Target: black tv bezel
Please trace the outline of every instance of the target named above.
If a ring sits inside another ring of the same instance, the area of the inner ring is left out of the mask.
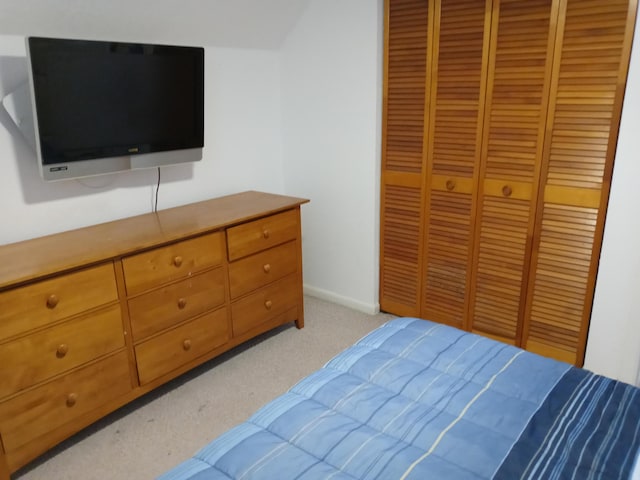
[[[36,138],[37,154],[42,176],[45,180],[79,177],[137,168],[145,168],[176,163],[197,161],[201,159],[204,145],[204,48],[200,47],[101,40],[89,40],[33,36],[26,38],[30,85]],[[197,131],[193,142],[155,143],[141,142],[118,145],[116,141],[75,152],[69,149],[61,156],[52,156],[43,150],[39,128],[38,105],[42,100],[43,93],[38,84],[38,80],[33,70],[37,68],[38,56],[42,54],[43,48],[69,52],[79,49],[84,52],[99,49],[116,49],[120,53],[135,55],[142,53],[158,55],[177,54],[193,58],[196,72],[193,78],[199,80],[194,86],[193,96],[198,116],[194,121]]]

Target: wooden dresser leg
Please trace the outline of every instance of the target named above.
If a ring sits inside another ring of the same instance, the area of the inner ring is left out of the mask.
[[[301,293],[298,308],[298,315],[296,321],[295,319],[295,324],[298,329],[300,329],[304,328],[304,303],[303,298]]]

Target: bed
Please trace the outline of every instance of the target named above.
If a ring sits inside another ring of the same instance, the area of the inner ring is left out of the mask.
[[[640,439],[640,389],[495,341],[426,320],[399,318],[382,325],[253,415],[250,419],[216,439],[188,460],[161,476],[161,480],[276,479],[450,479],[625,479],[633,476]]]

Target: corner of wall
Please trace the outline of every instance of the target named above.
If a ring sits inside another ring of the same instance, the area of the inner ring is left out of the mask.
[[[304,294],[333,303],[364,313],[371,315],[374,315],[380,312],[380,307],[379,303],[368,303],[359,301],[352,298],[346,297],[334,292],[315,287],[307,284],[304,284]]]

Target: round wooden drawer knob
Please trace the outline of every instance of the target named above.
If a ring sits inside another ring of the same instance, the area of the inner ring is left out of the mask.
[[[512,192],[512,188],[508,185],[506,185],[502,188],[502,192],[505,197],[507,197],[511,196]]]
[[[270,264],[265,264],[263,267],[263,269],[265,273],[269,273],[271,269],[271,268]]]
[[[270,236],[270,231],[268,229],[264,229],[263,232],[263,237],[264,239],[268,239]]]
[[[61,358],[65,357],[68,352],[68,348],[69,349],[67,344],[62,343],[62,344],[59,345],[56,350],[56,354],[57,358]]]
[[[183,258],[180,256],[176,256],[175,258],[174,256],[173,262],[174,266],[179,267],[181,266],[183,262]]]
[[[78,397],[76,393],[71,393],[67,396],[66,401],[66,406],[70,408],[76,405]]]
[[[455,181],[451,180],[447,180],[446,185],[446,189],[450,191],[454,190],[455,186],[456,186]]]
[[[52,309],[56,307],[59,302],[59,298],[54,293],[47,298],[46,304],[47,308]]]
[[[264,304],[266,309],[269,310],[272,308],[272,301],[270,300],[266,300]]]
[[[183,348],[185,351],[189,351],[191,348],[192,344],[190,339],[187,339],[183,341]]]
[[[187,304],[187,300],[184,298],[179,298],[177,304],[179,309],[183,309],[185,308]]]

